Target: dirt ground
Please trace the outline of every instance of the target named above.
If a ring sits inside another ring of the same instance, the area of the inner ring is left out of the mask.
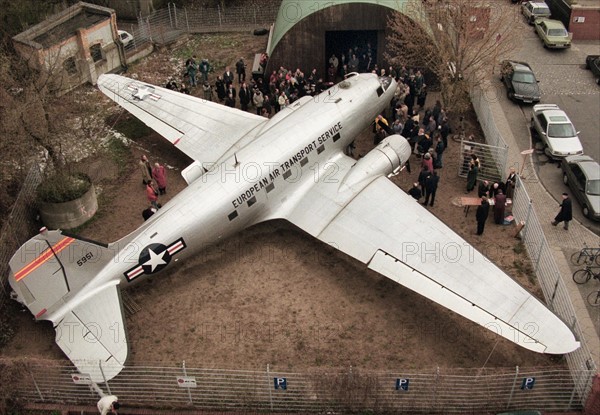
[[[435,367],[525,367],[560,365],[561,361],[525,350],[370,270],[364,265],[314,239],[287,222],[279,221],[259,224],[199,254],[194,258],[151,277],[126,291],[141,310],[126,317],[130,346],[129,364],[179,365],[183,359],[188,367],[264,368],[267,363],[275,370],[299,370],[316,367],[331,368],[354,366],[367,370],[424,369]],[[91,163],[101,181],[100,211],[96,218],[81,230],[81,236],[105,242],[114,241],[142,224],[141,212],[146,206],[144,189],[136,163],[141,153],[168,166],[168,195],[160,202],[165,203],[186,185],[179,174],[191,161],[154,132],[132,143],[128,172],[118,179],[105,159]],[[541,297],[520,242],[513,237],[514,227],[488,224],[483,236],[476,236],[474,211],[465,217],[462,208],[453,205],[453,199],[463,194],[466,181],[458,176],[458,143],[451,140],[446,154],[435,206],[429,210],[536,295]],[[130,76],[163,85],[168,77],[180,73],[183,59],[192,51],[217,63],[216,72],[221,74],[225,64],[233,65],[242,52],[249,63],[253,54],[264,50],[266,39],[244,34],[197,37],[155,54],[130,69]],[[20,312],[15,304],[11,308],[19,329],[15,337],[0,353],[5,356],[25,356],[63,359],[64,355],[54,343],[54,331],[48,322],[34,323],[29,312]],[[419,169],[414,167],[412,173],[403,172],[392,180],[406,191],[416,179]],[[372,135],[367,129],[359,139],[356,154],[366,154],[372,147]],[[430,94],[427,106],[433,105],[434,94]],[[480,133],[472,124],[467,132]],[[107,109],[115,107],[107,101]]]

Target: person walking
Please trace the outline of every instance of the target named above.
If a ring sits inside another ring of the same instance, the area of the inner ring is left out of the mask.
[[[165,167],[157,162],[154,167],[152,171],[152,176],[158,187],[159,193],[162,195],[166,194],[166,189],[167,183]]]
[[[552,222],[552,226],[557,226],[559,222],[564,222],[564,229],[568,231],[569,223],[572,219],[572,203],[568,193],[562,193],[562,202],[560,206],[560,210],[559,212]]]
[[[490,205],[489,204],[486,196],[481,196],[481,203],[478,207],[476,212],[477,230],[476,235],[482,235],[484,231],[485,223],[487,219],[489,212]]]

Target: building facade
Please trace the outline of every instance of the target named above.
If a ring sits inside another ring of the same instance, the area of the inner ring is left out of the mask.
[[[86,82],[96,84],[98,76],[104,73],[117,70],[126,64],[123,46],[118,37],[115,11],[111,9],[87,3],[80,2],[13,37],[13,45],[20,56],[33,69],[49,74],[51,86],[59,92],[65,92]]]

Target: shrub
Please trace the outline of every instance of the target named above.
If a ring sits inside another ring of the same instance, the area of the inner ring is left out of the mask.
[[[50,203],[61,203],[74,200],[84,195],[90,188],[91,182],[88,176],[82,173],[69,174],[67,173],[56,173],[43,181],[37,189],[37,196],[39,201]]]

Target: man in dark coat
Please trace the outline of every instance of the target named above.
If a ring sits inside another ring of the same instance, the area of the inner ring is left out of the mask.
[[[252,93],[250,89],[245,82],[243,82],[239,92],[239,96],[240,100],[241,108],[244,111],[248,111],[248,108],[250,103],[252,99]]]
[[[498,189],[496,194],[494,198],[494,219],[495,223],[500,225],[504,223],[504,217],[506,202],[506,197],[501,189]]]
[[[467,193],[471,192],[474,188],[477,181],[478,172],[479,170],[478,163],[473,163],[472,161],[469,165],[469,170],[467,174],[467,182],[466,193]]]
[[[484,231],[485,223],[487,219],[489,212],[490,205],[489,204],[486,196],[481,196],[481,203],[478,207],[476,212],[477,228],[477,235],[482,235]]]
[[[560,210],[552,223],[553,226],[557,226],[559,223],[564,221],[564,230],[568,230],[569,221],[572,220],[572,202],[567,193],[562,193],[562,202],[560,206]]]
[[[422,194],[425,194],[426,191],[425,188],[427,178],[431,175],[431,172],[429,171],[427,166],[423,166],[421,171],[418,177],[418,182],[420,185]]]
[[[479,184],[478,189],[478,197],[487,196],[489,195],[490,190],[490,186],[488,181],[486,180],[484,180]]]
[[[430,206],[433,207],[434,205],[435,196],[437,189],[439,181],[439,177],[435,169],[430,176],[426,178],[425,184],[425,188],[426,192],[425,199],[423,205],[427,205],[429,201],[431,196]]]
[[[236,63],[236,70],[238,77],[238,83],[240,84],[245,81],[246,73],[246,66],[242,56],[242,58]]]

